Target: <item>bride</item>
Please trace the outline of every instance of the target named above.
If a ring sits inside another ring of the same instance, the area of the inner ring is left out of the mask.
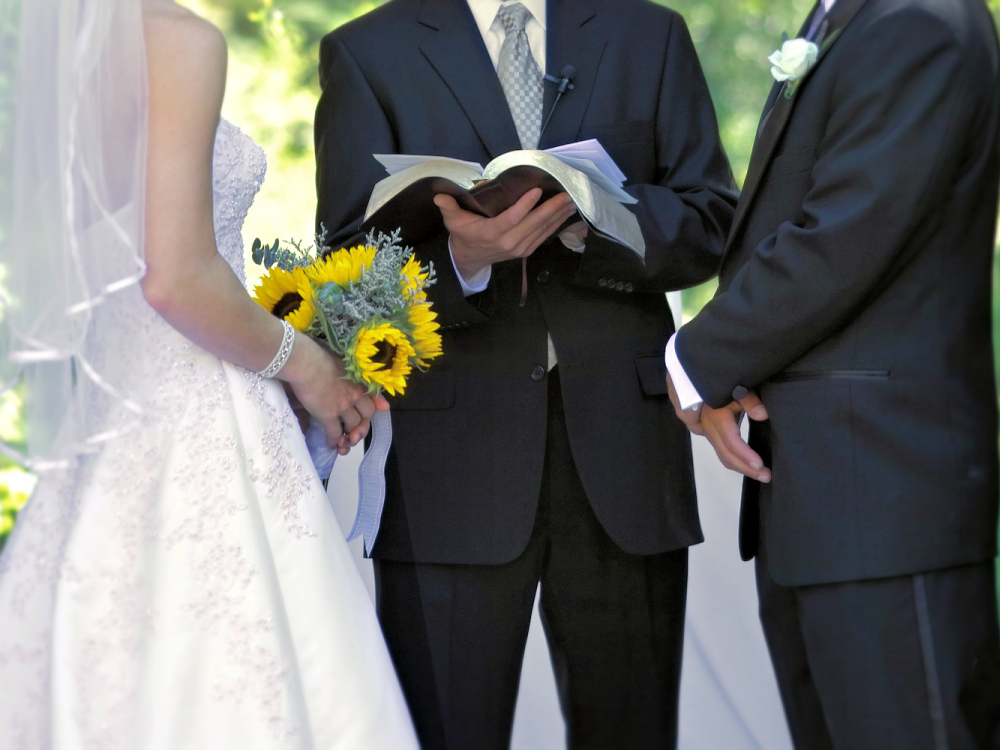
[[[226,46],[216,29],[168,0],[0,0],[0,96],[15,94],[0,110],[0,151],[15,144],[10,168],[0,175],[0,245],[9,339],[1,352],[27,393],[30,451],[26,460],[42,477],[0,560],[0,748],[416,748],[411,722],[370,601],[316,473],[278,377],[286,383],[343,453],[362,438],[376,409],[389,408],[341,379],[343,363],[254,304],[243,288],[242,222],[265,173],[264,153],[235,127],[219,119],[226,74]]]

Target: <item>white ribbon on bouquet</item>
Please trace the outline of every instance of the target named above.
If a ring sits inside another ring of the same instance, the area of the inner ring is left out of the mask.
[[[370,555],[378,535],[385,498],[385,467],[392,440],[392,428],[390,412],[377,411],[371,421],[372,439],[359,468],[359,493],[357,514],[347,542],[363,536],[366,558]],[[306,442],[311,456],[321,479],[329,480],[339,453],[327,446],[325,431],[318,421],[312,420],[306,434]],[[327,493],[330,500],[333,488],[328,485]]]

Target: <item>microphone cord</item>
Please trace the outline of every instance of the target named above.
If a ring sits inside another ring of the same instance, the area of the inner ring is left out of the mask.
[[[567,89],[573,89],[572,79],[576,74],[575,66],[567,65],[562,69],[560,78],[548,74],[544,75],[544,79],[559,84],[556,97],[539,135],[539,144],[560,100]],[[527,273],[527,258],[522,258],[522,281],[521,294],[519,306],[524,307],[526,303],[528,290]]]

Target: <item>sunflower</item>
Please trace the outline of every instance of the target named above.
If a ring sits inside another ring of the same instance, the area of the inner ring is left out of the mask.
[[[255,290],[253,297],[255,301],[278,318],[286,320],[296,329],[303,332],[309,328],[315,316],[312,287],[304,270],[298,267],[288,272],[274,265]]]
[[[442,355],[442,339],[438,331],[441,327],[436,321],[437,314],[432,311],[429,303],[424,302],[407,307],[408,320],[413,327],[413,339],[417,366],[424,368],[429,366],[428,361]]]
[[[426,302],[426,294],[423,290],[424,285],[428,277],[428,273],[424,271],[419,262],[412,254],[400,272],[403,291],[407,298],[418,303]]]
[[[402,394],[406,386],[406,379],[412,370],[409,360],[416,355],[407,335],[389,323],[360,327],[353,342],[351,367],[361,379],[368,384],[382,387],[391,395]]]
[[[359,281],[364,272],[372,266],[377,249],[377,246],[357,246],[352,248],[339,250],[312,264],[307,270],[309,276],[317,286],[327,283],[333,283],[345,288],[349,283]]]

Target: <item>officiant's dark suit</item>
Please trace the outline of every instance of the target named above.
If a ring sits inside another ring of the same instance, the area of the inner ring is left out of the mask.
[[[802,748],[993,748],[1000,739],[1000,661],[993,567],[997,536],[997,413],[991,337],[990,295],[1000,173],[1000,90],[996,28],[982,0],[837,0],[819,29],[820,60],[796,91],[776,84],[768,102],[724,260],[719,295],[676,336],[677,357],[702,399],[716,409],[732,401],[735,388],[757,389],[771,419],[753,426],[750,442],[773,472],[771,485],[746,482],[740,543],[746,559],[756,555],[761,613],[795,742]]]
[[[522,307],[521,262],[496,263],[487,290],[465,298],[449,253],[447,231],[415,247],[419,259],[433,262],[439,281],[429,292],[443,329],[444,355],[426,374],[415,374],[405,396],[393,400],[394,452],[387,469],[388,490],[382,529],[374,548],[380,618],[422,741],[427,747],[506,748],[536,584],[542,582],[541,606],[572,742],[589,746],[667,747],[674,745],[688,547],[701,541],[688,435],[673,417],[665,392],[663,346],[674,329],[664,292],[695,284],[715,275],[737,197],[706,85],[685,25],[679,15],[644,0],[549,0],[546,15],[547,71],[575,66],[574,86],[556,107],[540,148],[597,137],[624,171],[647,246],[645,267],[633,254],[591,235],[581,255],[551,240],[527,260],[527,297]],[[484,39],[465,0],[394,0],[325,37],[319,65],[323,92],[316,116],[319,218],[341,245],[355,234],[374,184],[386,175],[372,153],[431,154],[485,163],[522,146]],[[544,114],[553,107],[556,84],[545,83]],[[548,370],[547,333],[551,335],[559,365]]]

